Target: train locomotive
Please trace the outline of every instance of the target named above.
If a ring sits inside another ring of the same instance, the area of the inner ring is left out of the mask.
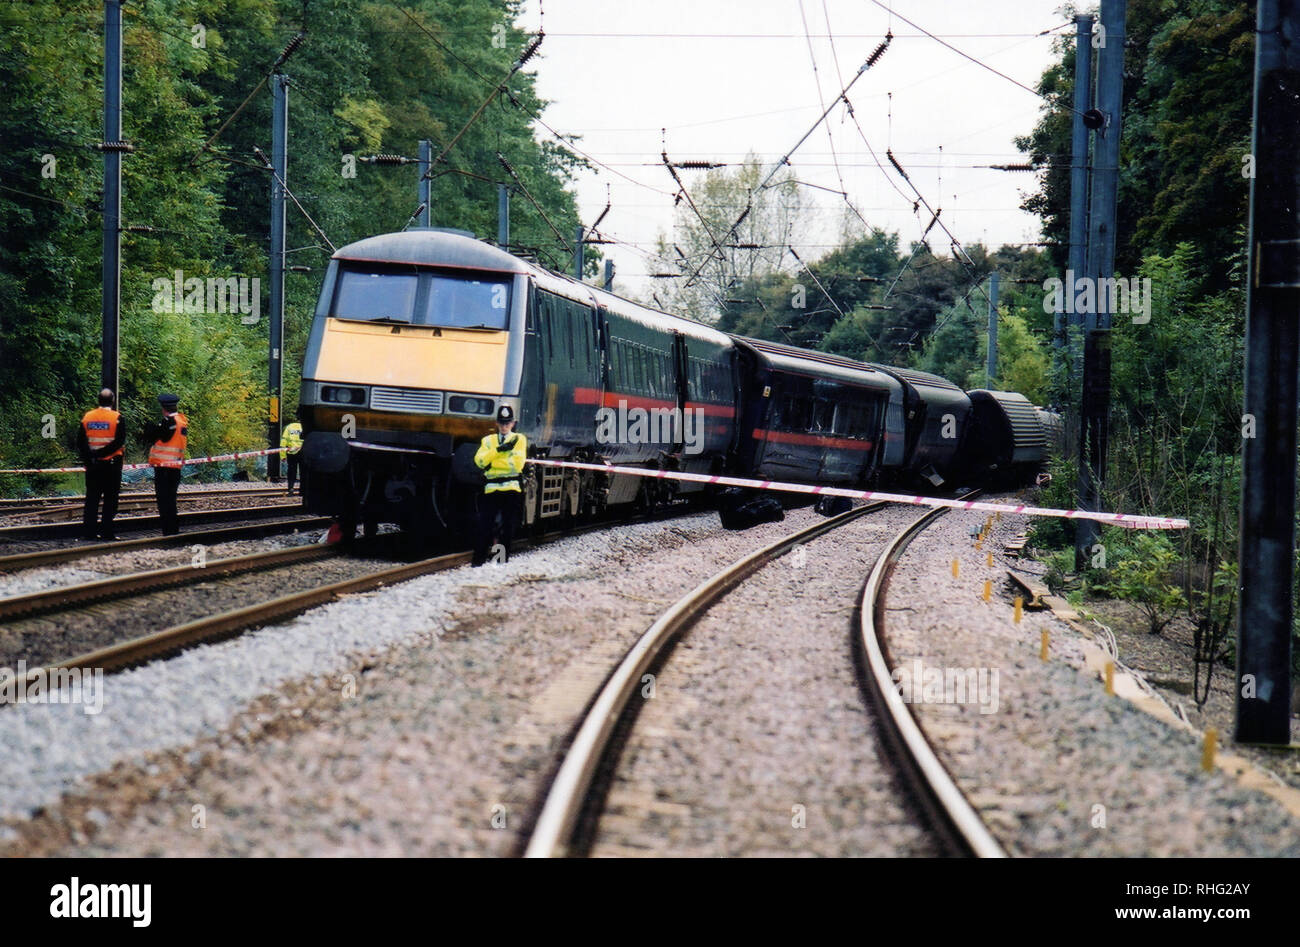
[[[327,269],[305,352],[299,412],[303,428],[304,503],[309,511],[340,518],[345,536],[391,522],[417,534],[457,533],[467,528],[473,505],[472,454],[503,403],[513,407],[533,457],[846,486],[914,485],[931,490],[965,484],[1020,481],[1043,464],[1054,419],[1017,393],[966,391],[937,376],[733,335],[642,305],[542,268],[460,231],[424,228],[366,238],[336,250]],[[524,522],[579,519],[623,506],[651,506],[705,491],[699,483],[532,465],[524,479]]]

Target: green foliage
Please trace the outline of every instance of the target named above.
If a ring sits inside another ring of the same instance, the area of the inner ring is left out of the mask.
[[[1134,539],[1132,549],[1109,569],[1109,580],[1096,587],[1099,591],[1130,601],[1140,609],[1148,620],[1150,633],[1159,634],[1180,608],[1187,606],[1187,601],[1182,590],[1170,582],[1172,571],[1180,557],[1167,537],[1158,533],[1139,533]]]
[[[136,149],[123,158],[123,225],[129,228],[122,235],[121,406],[129,425],[128,460],[142,460],[141,425],[154,414],[159,390],[175,390],[193,423],[192,454],[253,448],[265,441],[267,408],[269,180],[252,155],[254,145],[269,152],[271,96],[265,85],[250,97],[291,36],[304,30],[308,37],[283,68],[289,79],[289,187],[336,246],[403,226],[416,207],[416,169],[357,164],[355,177],[345,177],[345,159],[379,151],[414,156],[419,138],[429,138],[442,158],[432,183],[432,223],[496,235],[497,184],[467,174],[497,175],[497,151],[507,157],[560,236],[521,195],[512,204],[512,241],[565,270],[577,212],[568,184],[582,161],[567,145],[535,138],[531,115],[543,107],[528,69],[512,75],[509,96],[498,96],[466,130],[466,125],[530,39],[514,28],[515,0],[406,0],[400,5],[339,0],[152,0],[124,6],[123,135]],[[61,466],[70,464],[76,426],[99,386],[102,158],[85,144],[102,139],[103,6],[29,0],[0,4],[0,158],[5,188],[0,195],[0,396],[0,466]],[[283,418],[293,419],[302,354],[328,252],[291,202],[287,212],[288,263],[311,269],[286,275]],[[246,326],[236,314],[155,313],[153,280],[183,277],[257,278],[261,282],[260,320]],[[38,478],[0,485],[9,491],[47,482]],[[49,414],[55,417],[56,437],[42,437]],[[202,48],[194,46],[193,23],[204,27]]]

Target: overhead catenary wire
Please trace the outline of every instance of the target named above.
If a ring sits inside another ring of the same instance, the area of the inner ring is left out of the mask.
[[[891,33],[887,33],[884,39],[869,56],[847,84],[843,87],[829,107],[823,110],[822,114],[795,144],[775,165],[763,181],[756,187],[751,190],[747,198],[748,205],[734,223],[722,240],[731,239],[736,229],[752,209],[752,197],[771,181],[782,167],[788,165],[790,157],[816,130],[840,101],[845,98],[852,87],[884,54],[893,38]],[[686,283],[689,288],[707,263],[703,261]]]
[[[973,63],[985,69],[1059,108],[1080,114],[1075,108],[1067,103],[1055,100],[1041,92],[1019,81],[958,48],[950,43],[920,26],[913,21],[897,13],[881,0],[870,0],[874,4],[935,41]],[[1058,26],[1041,32],[1035,36],[1047,35],[1062,27]]]

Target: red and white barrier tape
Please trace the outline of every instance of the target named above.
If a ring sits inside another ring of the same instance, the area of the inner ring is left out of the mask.
[[[1189,528],[1189,521],[1179,518],[1129,515],[1118,513],[1055,509],[1016,504],[951,499],[762,480],[586,463],[533,459],[528,462],[542,466],[563,467],[654,478],[829,496],[833,496],[925,506],[1072,519],[1088,519],[1127,528],[1172,530]]]
[[[288,448],[272,448],[252,451],[185,459],[182,464],[189,465],[234,460],[284,452]],[[85,472],[85,467],[77,467],[45,468],[0,469],[0,474],[40,474],[63,473],[78,473]],[[123,470],[131,470],[144,469],[153,465],[147,463],[136,463],[123,466]]]

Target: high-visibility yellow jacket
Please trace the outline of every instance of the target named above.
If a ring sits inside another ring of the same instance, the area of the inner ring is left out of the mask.
[[[486,480],[485,493],[500,491],[521,491],[521,479],[527,456],[527,442],[523,434],[513,433],[502,438],[498,433],[492,433],[482,439],[474,459],[477,466],[484,470]],[[505,450],[501,449],[501,441],[514,441],[513,446]]]
[[[301,449],[303,444],[302,435],[303,430],[300,422],[293,422],[285,427],[282,432],[280,444],[281,448],[287,448],[288,454],[293,455],[297,454]]]

